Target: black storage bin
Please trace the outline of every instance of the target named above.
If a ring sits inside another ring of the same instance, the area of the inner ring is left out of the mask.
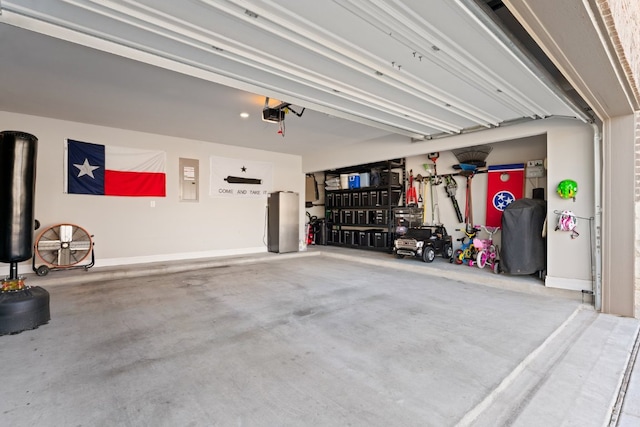
[[[378,210],[374,210],[370,211],[370,224],[381,225],[387,225],[388,219],[388,217],[387,210],[380,209]]]
[[[399,173],[397,172],[391,172],[387,173],[382,173],[381,176],[380,184],[381,186],[392,185],[399,185],[400,183]]]
[[[389,204],[389,194],[387,190],[380,190],[379,194],[380,194],[379,198],[379,202],[381,206],[385,206]]]
[[[390,197],[390,204],[396,207],[399,203],[402,195],[402,190],[396,189],[398,190],[391,190]]]
[[[500,254],[500,266],[505,273],[517,275],[525,275],[532,274],[546,270],[546,243],[542,235],[543,226],[546,215],[546,201],[537,199],[521,199],[513,202],[506,207],[503,213],[501,222],[502,230]]]
[[[326,215],[331,223],[339,223],[340,217],[339,219],[338,212],[340,211],[333,209],[329,210],[327,210]]]
[[[374,231],[373,234],[373,246],[377,248],[382,248],[387,247],[389,246],[388,241],[388,232],[384,231]]]
[[[354,231],[350,230],[343,230],[343,243],[347,245],[353,245],[354,243],[353,237],[354,233]]]
[[[355,230],[353,231],[352,232],[352,244],[356,246],[360,245],[359,244],[359,231]]]
[[[348,225],[354,224],[354,218],[353,211],[351,210],[344,210],[340,213],[342,213],[341,223],[344,224],[350,224]]]
[[[331,207],[335,206],[335,193],[332,193],[328,192],[326,193],[325,194],[325,207]]]
[[[341,243],[341,234],[340,230],[333,229],[332,231],[331,229],[331,242],[334,243],[338,244]]]
[[[354,192],[356,193],[352,193],[351,196],[352,200],[351,200],[353,208],[354,207],[360,207],[361,205],[361,193],[359,192]]]
[[[366,247],[370,247],[371,245],[371,241],[370,236],[371,238],[371,233],[368,231],[358,231],[358,242],[359,246]]]
[[[342,206],[344,207],[348,207],[352,205],[351,202],[351,193],[343,193],[342,196]]]
[[[375,206],[379,205],[379,200],[378,191],[373,191],[369,192],[369,205],[371,206]]]
[[[358,210],[357,212],[356,210],[356,223],[359,225],[366,225],[368,224],[367,211],[362,210]]]
[[[367,220],[368,224],[375,224],[376,216],[376,211],[372,210],[368,210],[370,211],[367,211]]]
[[[370,196],[369,191],[365,191],[360,193],[360,206],[365,207],[370,206]]]

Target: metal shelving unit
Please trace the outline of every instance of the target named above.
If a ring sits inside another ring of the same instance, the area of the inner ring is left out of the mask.
[[[328,235],[327,244],[353,248],[391,251],[395,226],[394,221],[393,208],[404,203],[405,159],[402,158],[325,171],[325,180],[347,174],[371,173],[370,185],[351,189],[325,190],[325,216],[328,228]],[[373,171],[379,171],[377,180]]]

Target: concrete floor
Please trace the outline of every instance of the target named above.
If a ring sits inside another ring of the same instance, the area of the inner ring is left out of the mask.
[[[630,386],[627,396],[639,391],[640,376],[626,370],[639,328],[640,321],[598,314],[576,293],[546,289],[535,278],[496,276],[487,271],[452,265],[439,258],[432,265],[409,259],[397,260],[383,253],[325,248],[321,251],[139,266],[127,269],[52,272],[46,277],[28,277],[27,284],[44,286],[51,294],[52,322],[32,331],[0,337],[0,359],[4,365],[0,393],[0,424],[18,426],[409,426],[497,425],[546,426],[562,425],[607,426],[613,410],[619,425],[634,425],[637,407],[618,398],[626,374]]]

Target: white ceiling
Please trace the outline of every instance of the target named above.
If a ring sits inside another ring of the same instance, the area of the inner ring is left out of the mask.
[[[393,134],[419,139],[452,135],[468,130],[498,126],[521,119],[536,119],[555,115],[577,117],[581,113],[555,92],[495,32],[472,0],[336,0],[332,1],[268,0],[195,0],[175,2],[116,0],[2,0],[0,22],[0,110],[29,114],[281,152],[303,155],[317,149],[364,143]],[[278,125],[259,120],[266,96],[289,103],[297,113],[306,107],[302,116],[286,115],[284,138],[277,134]],[[252,115],[243,121],[238,115],[243,110]]]

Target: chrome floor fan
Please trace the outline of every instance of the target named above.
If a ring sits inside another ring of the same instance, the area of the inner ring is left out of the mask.
[[[51,270],[58,270],[76,268],[83,268],[87,269],[94,265],[93,245],[92,236],[83,228],[73,224],[58,224],[45,229],[36,240],[35,247],[36,254],[45,264],[36,268],[35,263],[36,257],[34,256],[33,268],[37,275],[42,276],[46,275]],[[81,264],[90,254],[92,259],[89,264]]]

